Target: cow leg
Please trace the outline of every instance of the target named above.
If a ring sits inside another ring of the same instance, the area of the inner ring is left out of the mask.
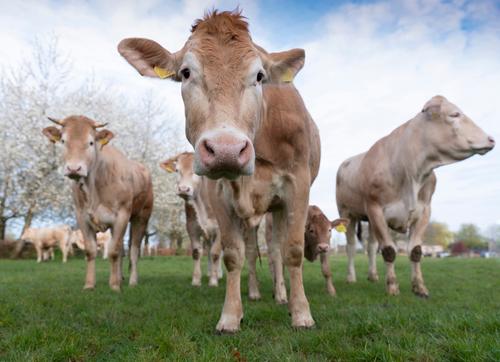
[[[288,304],[287,294],[284,277],[284,267],[281,250],[281,245],[285,242],[286,236],[286,219],[281,217],[278,221],[271,213],[266,216],[266,223],[270,223],[266,227],[266,240],[268,244],[268,254],[270,270],[273,281],[273,291],[275,302],[278,304]],[[280,224],[275,227],[275,221]],[[272,224],[271,228],[268,227]]]
[[[429,294],[428,290],[425,286],[421,270],[421,262],[422,251],[421,247],[422,243],[422,239],[430,219],[430,206],[426,205],[420,218],[411,226],[410,233],[409,252],[409,256],[411,263],[411,281],[413,293],[421,297],[427,298]]]
[[[259,290],[259,286],[256,274],[257,248],[257,228],[248,228],[245,233],[246,234],[245,241],[245,249],[247,262],[249,271],[248,280],[248,291],[250,300],[257,300],[261,299],[261,295]]]
[[[191,242],[192,254],[193,264],[192,285],[197,287],[201,286],[202,282],[202,278],[201,261],[203,253],[203,248],[199,238],[195,239],[192,239]]]
[[[290,276],[290,297],[288,305],[291,314],[293,327],[304,328],[312,327],[315,323],[312,317],[308,301],[305,295],[302,272],[304,248],[304,235],[308,204],[309,183],[302,185],[297,182],[295,186],[295,192],[292,200],[289,201],[284,211],[273,213],[273,227],[282,229],[282,225],[286,225],[287,230],[276,230],[279,234],[288,236],[282,246],[282,254]],[[297,180],[302,179],[298,175]]]
[[[110,261],[110,272],[109,285],[112,290],[117,291],[121,291],[122,273],[122,269],[121,265],[122,263],[123,241],[128,222],[130,217],[129,213],[123,210],[120,210],[112,228],[111,237],[108,254],[108,257]]]
[[[386,221],[381,207],[377,205],[370,205],[367,209],[371,230],[373,233],[373,237],[380,242],[382,254],[386,265],[386,290],[389,295],[395,295],[399,294],[399,287],[395,273],[394,262],[397,254],[395,245],[390,235]]]
[[[373,231],[369,230],[368,243],[368,259],[369,263],[368,280],[374,282],[378,281],[379,279],[376,263],[376,255],[378,247],[378,243],[373,234]]]
[[[37,263],[41,263],[44,258],[42,247],[36,243],[34,243],[35,249],[36,249],[37,257]]]
[[[346,236],[347,243],[346,248],[348,259],[348,267],[347,282],[352,283],[356,282],[355,260],[356,252],[356,240],[355,231],[356,223],[351,221],[347,227]]]
[[[240,329],[240,323],[243,316],[243,308],[241,298],[241,271],[244,263],[245,251],[245,245],[240,224],[240,219],[234,214],[225,208],[221,207],[226,205],[217,205],[216,216],[221,232],[221,239],[223,251],[223,259],[227,271],[225,300],[220,319],[216,327],[217,331],[233,333]]]
[[[210,265],[210,269],[209,271],[210,275],[209,286],[214,286],[214,287],[218,286],[219,275],[219,271],[221,263],[221,253],[222,247],[221,242],[220,235],[218,232],[215,240],[210,247],[209,257]]]
[[[321,253],[320,256],[321,267],[322,273],[325,279],[327,291],[329,295],[334,296],[336,295],[336,291],[334,287],[332,277],[332,273],[330,269],[329,262],[328,254],[326,253]]]
[[[95,260],[97,253],[97,249],[96,234],[92,231],[85,227],[79,222],[80,228],[84,237],[85,252],[87,264],[86,275],[84,289],[87,290],[91,290],[95,288],[96,279],[95,268]]]
[[[130,237],[131,243],[129,252],[130,264],[130,270],[129,285],[133,286],[137,285],[138,281],[138,277],[137,264],[140,252],[141,242],[145,234],[146,229],[147,225],[147,221],[139,219],[133,219],[130,224]]]

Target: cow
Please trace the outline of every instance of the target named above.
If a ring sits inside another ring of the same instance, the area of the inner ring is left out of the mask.
[[[52,142],[61,144],[63,148],[63,171],[65,176],[72,180],[72,192],[78,224],[84,238],[87,267],[84,289],[95,289],[95,261],[97,249],[96,233],[111,229],[112,238],[109,242],[109,256],[111,267],[109,285],[111,290],[121,291],[122,271],[121,263],[123,244],[123,238],[129,222],[131,243],[130,258],[131,268],[129,285],[134,286],[138,283],[137,264],[140,246],[153,208],[153,191],[150,173],[144,165],[128,159],[117,149],[111,145],[107,145],[114,135],[110,130],[102,129],[105,125],[84,116],[71,116],[62,120],[48,119],[59,125],[43,128],[43,134]]]
[[[495,141],[480,128],[455,105],[442,96],[435,96],[426,103],[420,113],[378,141],[366,152],[345,160],[338,169],[336,184],[336,195],[337,205],[340,216],[351,220],[346,232],[348,257],[348,282],[355,282],[354,256],[356,251],[355,226],[361,221],[369,221],[370,228],[368,244],[369,266],[369,280],[378,280],[375,259],[378,242],[386,265],[386,292],[391,295],[399,295],[399,287],[394,269],[397,248],[389,233],[389,228],[402,233],[409,231],[409,241],[408,250],[411,263],[411,278],[412,290],[417,296],[428,297],[429,293],[421,273],[422,238],[429,222],[431,209],[431,201],[436,185],[435,168],[460,161],[477,154],[484,155],[494,147]]]
[[[70,239],[71,229],[68,225],[59,225],[61,226],[42,228],[27,228],[22,234],[21,239],[22,241],[32,243],[37,253],[37,263],[51,259],[54,259],[53,249],[56,245],[60,248],[63,257],[62,261],[66,264],[69,251],[71,247]]]
[[[326,288],[329,295],[336,296],[336,291],[333,284],[332,275],[329,264],[328,253],[330,249],[331,230],[335,229],[340,232],[344,232],[350,220],[341,218],[330,221],[318,206],[314,205],[309,205],[304,236],[305,241],[304,248],[304,257],[310,262],[314,262],[320,255],[321,270],[326,282]],[[283,304],[287,303],[286,290],[282,271],[283,267],[280,249],[278,248],[273,249],[272,238],[272,216],[269,212],[266,216],[266,224],[265,235],[268,248],[269,262],[269,267],[273,282],[275,294],[274,296],[275,300],[278,304]],[[276,293],[277,289],[280,292]]]
[[[107,259],[108,255],[108,246],[111,239],[111,233],[109,229],[105,232],[99,232],[96,234],[97,250],[102,252],[102,259]],[[76,246],[81,250],[85,250],[85,244],[83,236],[81,230],[77,230],[72,232],[71,237],[71,244]]]
[[[187,139],[194,148],[194,170],[196,174],[217,180],[214,208],[221,235],[225,264],[227,271],[225,302],[216,329],[220,332],[235,332],[239,330],[243,312],[240,289],[240,279],[246,248],[256,247],[256,229],[267,212],[273,212],[273,242],[282,247],[284,262],[289,271],[291,288],[288,306],[293,326],[299,328],[313,327],[314,323],[303,287],[302,272],[304,234],[310,187],[318,173],[320,160],[320,142],[318,130],[293,83],[293,79],[304,65],[305,53],[301,48],[270,54],[252,41],[246,21],[239,11],[230,12],[213,10],[195,22],[191,29],[191,35],[180,51],[172,53],[150,39],[130,38],[122,40],[118,46],[118,51],[141,75],[159,78],[169,78],[182,83],[181,91],[185,108]]]
[[[203,243],[202,238],[206,240],[210,248],[209,255],[210,266],[209,271],[209,286],[218,286],[219,272],[221,261],[221,249],[222,249],[219,230],[213,209],[210,203],[209,194],[215,192],[215,186],[216,182],[205,177],[196,175],[193,171],[194,154],[191,152],[183,152],[162,162],[160,165],[166,171],[171,173],[175,172],[177,176],[176,185],[176,191],[177,195],[184,200],[186,223],[186,229],[191,242],[192,257],[194,265],[192,277],[192,285],[197,287],[201,286],[201,258],[203,254]]]

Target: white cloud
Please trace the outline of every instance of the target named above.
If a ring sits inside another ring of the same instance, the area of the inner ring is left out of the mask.
[[[500,82],[500,12],[493,2],[433,1],[408,1],[399,2],[380,2],[368,4],[345,4],[320,18],[306,43],[293,45],[306,49],[306,66],[297,78],[297,86],[320,129],[323,155],[320,174],[313,187],[311,202],[318,204],[332,218],[337,215],[334,190],[336,170],[341,161],[348,157],[366,150],[378,139],[416,114],[430,97],[436,94],[444,94],[495,138],[500,140],[500,114],[498,89]],[[93,72],[96,79],[111,85],[110,91],[119,92],[133,99],[149,90],[162,95],[179,123],[183,123],[183,107],[179,86],[173,83],[140,77],[116,52],[116,45],[124,37],[137,36],[153,38],[172,51],[180,49],[188,36],[193,20],[203,15],[204,10],[214,7],[233,9],[236,3],[230,1],[174,1],[76,2],[63,3],[43,1],[2,2],[0,12],[0,66],[23,61],[35,36],[58,35],[62,49],[74,58],[76,71],[81,78]],[[433,204],[433,218],[448,222],[455,229],[460,222],[473,221],[484,227],[500,218],[500,154],[495,150],[484,157],[477,157],[438,170],[438,185]],[[281,44],[272,44],[265,24],[286,13],[264,13],[257,3],[239,2],[249,20],[254,40],[270,50],[282,50]],[[463,20],[472,21],[472,28],[467,32],[462,30]],[[293,44],[293,28],[288,39],[284,39],[282,44]],[[290,19],[292,23],[302,19]]]

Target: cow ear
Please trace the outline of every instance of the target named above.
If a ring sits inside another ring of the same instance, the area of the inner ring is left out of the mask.
[[[180,66],[179,62],[182,61],[182,54],[172,54],[159,44],[152,40],[140,38],[128,38],[122,40],[118,46],[118,51],[141,75],[151,77],[165,79],[170,78],[176,81],[182,81],[178,76],[178,71]]]
[[[441,107],[443,103],[443,102],[446,98],[442,96],[438,95],[430,99],[424,106],[422,110],[422,113],[424,113],[427,119],[432,120],[438,118],[439,118],[441,111]]]
[[[348,230],[345,228],[349,225],[350,221],[349,219],[344,218],[340,218],[332,221],[331,222],[331,226],[338,232],[344,233]]]
[[[263,64],[267,74],[267,81],[274,83],[291,83],[295,77],[305,64],[305,51],[302,49],[290,49],[292,50],[274,53],[262,53]]]
[[[107,144],[114,136],[114,134],[110,131],[106,129],[103,129],[96,133],[95,140],[103,146]]]
[[[44,128],[42,132],[52,143],[56,143],[56,142],[60,141],[60,140],[62,136],[61,130],[56,127],[52,126],[51,126]]]
[[[170,173],[176,172],[176,158],[171,158],[167,160],[160,163],[160,167]]]

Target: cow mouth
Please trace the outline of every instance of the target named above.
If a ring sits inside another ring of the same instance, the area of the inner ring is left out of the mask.
[[[84,177],[84,176],[78,173],[69,173],[65,175],[67,177],[75,181],[79,181],[80,179],[80,178]]]
[[[189,200],[193,198],[193,195],[189,193],[181,192],[177,192],[177,196],[185,200]]]
[[[482,156],[483,155],[484,155],[490,151],[495,147],[491,146],[490,147],[474,148],[472,148],[472,150],[473,152],[478,154]]]

